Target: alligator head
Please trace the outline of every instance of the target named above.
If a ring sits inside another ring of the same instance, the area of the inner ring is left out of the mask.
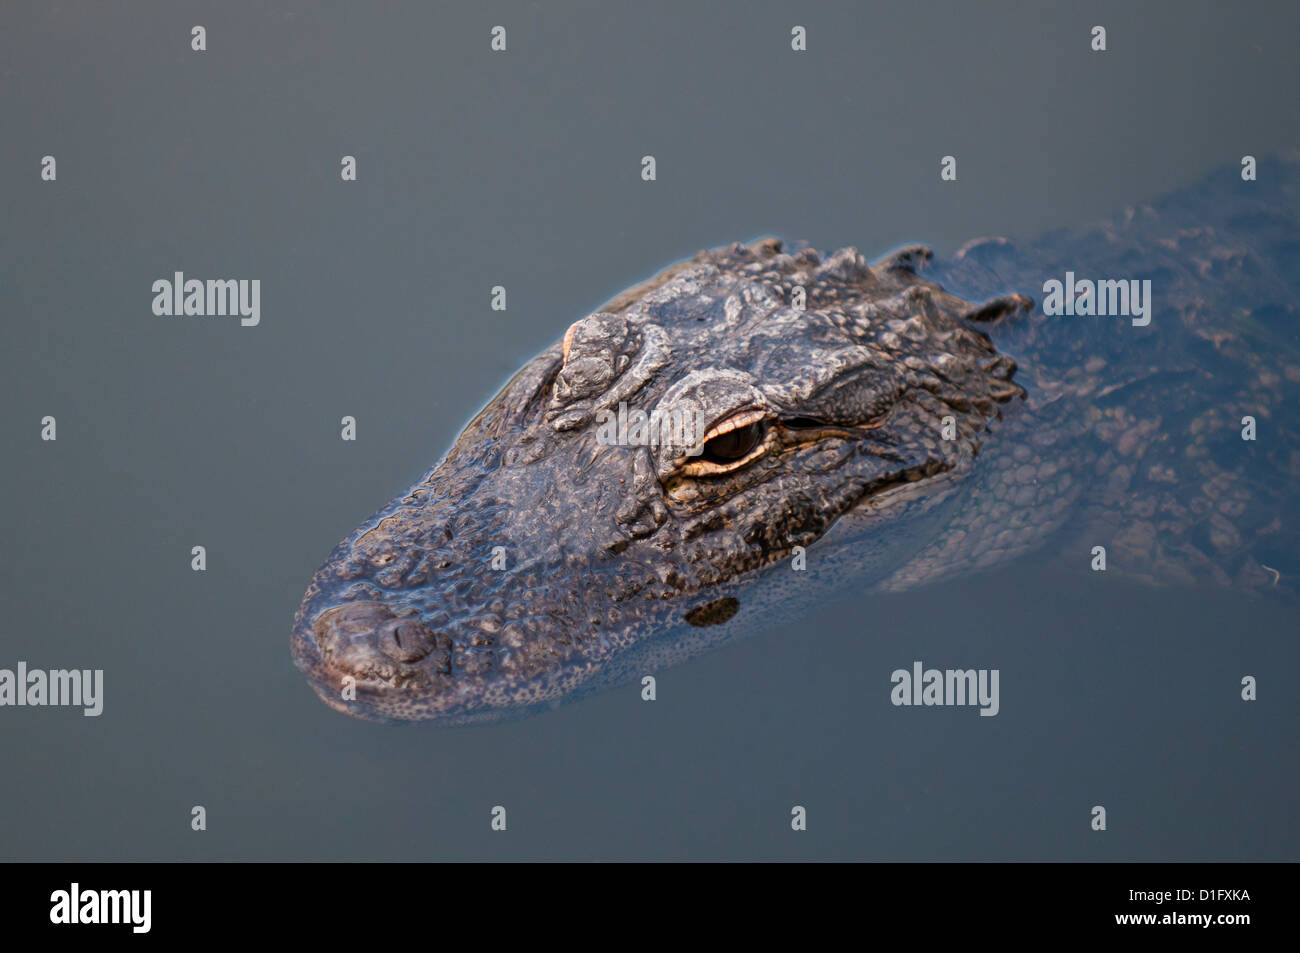
[[[869,557],[858,562],[865,583],[899,564],[909,533],[887,531],[943,494],[920,492],[967,472],[1001,403],[1023,393],[1013,379],[1015,365],[975,325],[1030,304],[1018,295],[975,306],[915,274],[929,250],[910,247],[871,267],[850,247],[823,259],[811,251],[785,255],[777,241],[710,251],[675,266],[570,326],[560,342],[528,364],[468,426],[444,459],[423,480],[355,531],[317,574],[299,610],[292,643],[296,660],[327,704],[350,714],[386,720],[486,721],[521,714],[676,658],[711,640],[736,612],[738,586],[853,518],[873,531]]]

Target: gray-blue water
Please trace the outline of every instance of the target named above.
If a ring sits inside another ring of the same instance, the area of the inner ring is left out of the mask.
[[[1286,3],[1018,4],[640,4],[495,4],[490,12],[425,5],[33,4],[0,11],[0,542],[0,667],[103,668],[104,712],[0,707],[0,857],[8,859],[469,859],[474,858],[1295,859],[1299,648],[1293,607],[1221,592],[1163,592],[1081,572],[1051,554],[899,596],[841,599],[778,631],[760,633],[661,676],[653,705],[629,685],[524,722],[468,730],[394,729],[353,721],[324,708],[292,666],[286,638],[308,579],[340,537],[424,472],[511,372],[614,293],[695,250],[767,233],[875,254],[914,240],[948,253],[975,235],[1032,236],[1109,214],[1198,179],[1213,167],[1300,146],[1300,10]],[[892,707],[888,673],[913,662],[1001,670],[1001,713]],[[261,323],[154,317],[150,284],[174,273],[261,279]],[[1239,700],[1245,674],[1259,677],[1259,701]],[[358,158],[358,182],[340,181],[341,156]],[[943,155],[958,157],[958,181],[939,181]],[[1107,26],[1108,51],[1089,50],[1092,25]],[[493,25],[507,27],[508,52],[489,51]],[[339,440],[341,416],[358,419],[359,440]],[[489,309],[491,286],[508,288],[508,311]],[[807,27],[808,52],[790,51],[792,26]],[[658,181],[640,180],[641,156],[656,156]],[[807,807],[808,830],[790,830],[791,806]],[[190,571],[193,545],[207,547],[207,572]],[[508,831],[489,829],[493,806],[508,808]],[[189,49],[193,25],[206,26],[207,51]],[[1094,804],[1109,812],[1104,834],[1089,828]],[[57,158],[57,181],[40,180],[44,155]],[[44,416],[57,418],[57,441],[39,439]],[[207,831],[191,830],[192,806],[206,807]]]

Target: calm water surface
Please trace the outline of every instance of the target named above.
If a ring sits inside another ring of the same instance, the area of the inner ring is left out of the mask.
[[[428,468],[510,373],[610,295],[696,249],[766,234],[877,254],[911,240],[948,252],[978,234],[1032,235],[1104,215],[1194,181],[1222,163],[1297,147],[1297,9],[1250,3],[1227,19],[1218,4],[1103,4],[1054,12],[1020,4],[843,10],[764,3],[624,11],[500,4],[490,18],[414,5],[321,13],[302,3],[237,14],[216,3],[144,5],[129,17],[76,2],[0,12],[0,311],[5,321],[0,360],[0,524],[6,555],[0,589],[0,666],[104,668],[107,702],[99,719],[66,710],[0,710],[0,857],[16,859],[414,859],[431,858],[1295,859],[1299,653],[1294,608],[1220,592],[1158,592],[1080,573],[1054,553],[900,596],[846,598],[660,676],[656,704],[628,686],[524,722],[467,730],[377,728],[327,711],[292,666],[286,638],[304,587],[334,543]],[[262,325],[152,317],[150,283],[173,273],[262,280]],[[913,662],[1001,669],[1001,713],[892,707],[888,673]],[[1241,675],[1260,677],[1259,702],[1237,701]],[[1110,51],[1088,52],[1092,23],[1108,25]],[[509,53],[487,51],[493,23],[508,26]],[[793,22],[809,27],[808,53],[788,49]],[[939,158],[958,156],[958,182],[939,182]],[[208,27],[208,52],[189,52],[192,24]],[[808,807],[808,832],[789,831],[791,805]],[[508,806],[509,832],[489,831],[489,810]],[[339,182],[343,154],[358,157],[359,181]],[[1088,830],[1092,805],[1108,807],[1109,831]],[[58,417],[57,443],[36,439],[44,415]],[[57,183],[36,177],[44,154],[58,157]],[[658,181],[639,181],[640,157],[656,155]],[[507,286],[509,310],[489,310],[489,288]],[[338,440],[341,416],[357,417],[359,440]],[[207,573],[188,568],[193,545],[208,547]],[[207,807],[208,831],[190,831],[191,806]]]

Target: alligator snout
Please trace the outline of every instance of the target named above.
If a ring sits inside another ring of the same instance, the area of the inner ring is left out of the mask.
[[[334,707],[349,711],[343,703],[349,700],[349,693],[378,691],[428,679],[430,672],[445,671],[450,662],[451,640],[416,617],[396,615],[387,605],[376,602],[354,602],[328,609],[299,631],[299,664],[309,675],[319,695]]]
[[[417,621],[405,620],[394,618],[385,622],[376,632],[376,645],[382,653],[399,662],[408,663],[417,661],[428,655],[436,647],[436,636],[426,625]]]
[[[398,621],[393,612],[380,603],[359,602],[333,608],[322,613],[312,625],[316,643],[324,657],[337,659],[363,651],[369,652],[378,645],[378,632]]]

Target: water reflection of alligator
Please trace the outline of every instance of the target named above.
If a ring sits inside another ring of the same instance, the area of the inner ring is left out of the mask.
[[[1243,182],[1234,169],[1100,226],[1060,231],[1024,249],[997,239],[974,241],[944,263],[911,246],[869,267],[856,250],[785,253],[776,240],[727,247],[678,263],[573,324],[558,343],[527,364],[469,425],[427,477],[360,526],[317,573],[299,610],[292,641],[296,661],[328,705],[362,717],[457,724],[511,717],[671,664],[849,585],[862,591],[905,588],[1041,550],[1071,553],[1088,572],[1094,546],[1105,546],[1109,570],[1150,582],[1286,591],[1297,574],[1294,493],[1300,468],[1292,411],[1300,377],[1296,315],[1300,270],[1296,164],[1265,161],[1256,182]],[[1144,328],[1118,317],[1047,316],[1026,298],[1067,273],[1152,282],[1151,321]],[[597,438],[598,416],[622,402],[648,413],[702,413],[710,426],[701,454],[675,446],[609,446]]]

